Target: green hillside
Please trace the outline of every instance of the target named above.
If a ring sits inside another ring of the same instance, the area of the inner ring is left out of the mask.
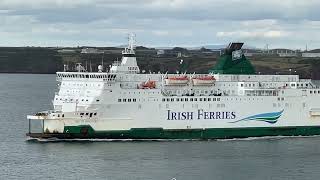
[[[57,48],[20,47],[0,47],[0,73],[54,73],[57,71],[62,71],[64,63],[68,65],[70,70],[74,70],[75,64],[79,62],[83,64],[90,72],[90,63],[92,71],[97,71],[97,67],[103,60],[105,68],[112,64],[113,61],[117,60],[121,61],[121,48],[98,48],[105,52],[102,54],[81,54],[81,48],[70,48],[73,50],[69,52],[62,52]],[[157,50],[141,47],[136,50],[137,59],[140,69],[145,71],[146,73],[153,72],[157,73],[160,72],[176,73],[176,71],[187,71],[187,73],[206,73],[213,68],[217,61],[219,54],[217,53],[209,52],[209,50],[188,50],[181,48],[174,48],[170,50],[166,50],[165,54],[157,55]],[[312,78],[320,79],[320,58],[285,57],[271,56],[255,56],[251,57],[247,57],[256,70],[256,74],[298,74],[304,78],[314,77]],[[181,51],[183,52],[181,56],[177,56]],[[179,64],[183,59],[183,65]]]

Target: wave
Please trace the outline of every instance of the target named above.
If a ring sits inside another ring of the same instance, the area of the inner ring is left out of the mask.
[[[265,140],[276,140],[283,139],[300,138],[319,138],[320,136],[320,135],[313,135],[311,136],[271,136],[255,137],[239,138],[223,139],[217,139],[217,141],[248,141]]]
[[[50,142],[164,142],[181,141],[204,141],[200,139],[65,139],[51,138],[47,139],[35,138],[27,138],[26,141],[31,142],[45,142],[43,143]]]
[[[247,141],[268,140],[275,140],[293,138],[319,138],[320,136],[320,135],[315,135],[311,136],[272,136],[254,137],[240,138],[220,139],[65,139],[51,138],[47,139],[35,138],[27,138],[26,141],[31,142],[49,143],[52,142],[174,142],[195,141],[217,141],[221,142],[228,141]]]

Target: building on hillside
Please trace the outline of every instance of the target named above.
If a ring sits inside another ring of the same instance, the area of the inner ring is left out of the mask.
[[[300,51],[299,50],[283,49],[269,49],[271,50],[266,50],[265,49],[264,54],[269,55],[275,55],[281,57],[297,57],[301,55]]]
[[[281,57],[298,57],[298,53],[296,52],[287,52],[289,53],[285,52],[287,53],[279,53],[277,54]]]
[[[302,52],[302,57],[311,58],[320,57],[320,53],[316,53],[315,51],[315,53],[309,52],[304,52],[303,54]]]
[[[59,52],[57,53],[67,53],[65,54],[70,53],[74,53],[77,51],[74,49],[61,49],[57,51]]]
[[[159,56],[165,54],[165,51],[161,49],[160,49],[158,50],[157,51],[157,55]]]
[[[84,54],[100,54],[104,53],[104,51],[94,48],[85,48],[81,50],[81,53]]]

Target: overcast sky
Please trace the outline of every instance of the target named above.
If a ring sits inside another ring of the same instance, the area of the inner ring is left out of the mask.
[[[137,44],[147,46],[197,46],[211,44],[226,44],[230,41],[243,41],[248,45],[262,48],[268,43],[270,48],[283,47],[305,49],[306,44],[311,48],[320,48],[320,0],[205,0],[0,0],[0,46],[80,46],[84,45],[99,46],[109,46],[125,44],[128,33],[133,32],[137,35]]]

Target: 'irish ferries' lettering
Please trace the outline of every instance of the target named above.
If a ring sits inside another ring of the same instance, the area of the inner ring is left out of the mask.
[[[221,111],[213,112],[205,111],[202,109],[198,109],[198,111],[196,112],[176,112],[169,110],[167,110],[167,120],[190,120],[199,119],[197,120],[204,119],[218,119],[216,120],[223,119],[234,119],[236,118],[236,114],[235,112],[225,111]]]

